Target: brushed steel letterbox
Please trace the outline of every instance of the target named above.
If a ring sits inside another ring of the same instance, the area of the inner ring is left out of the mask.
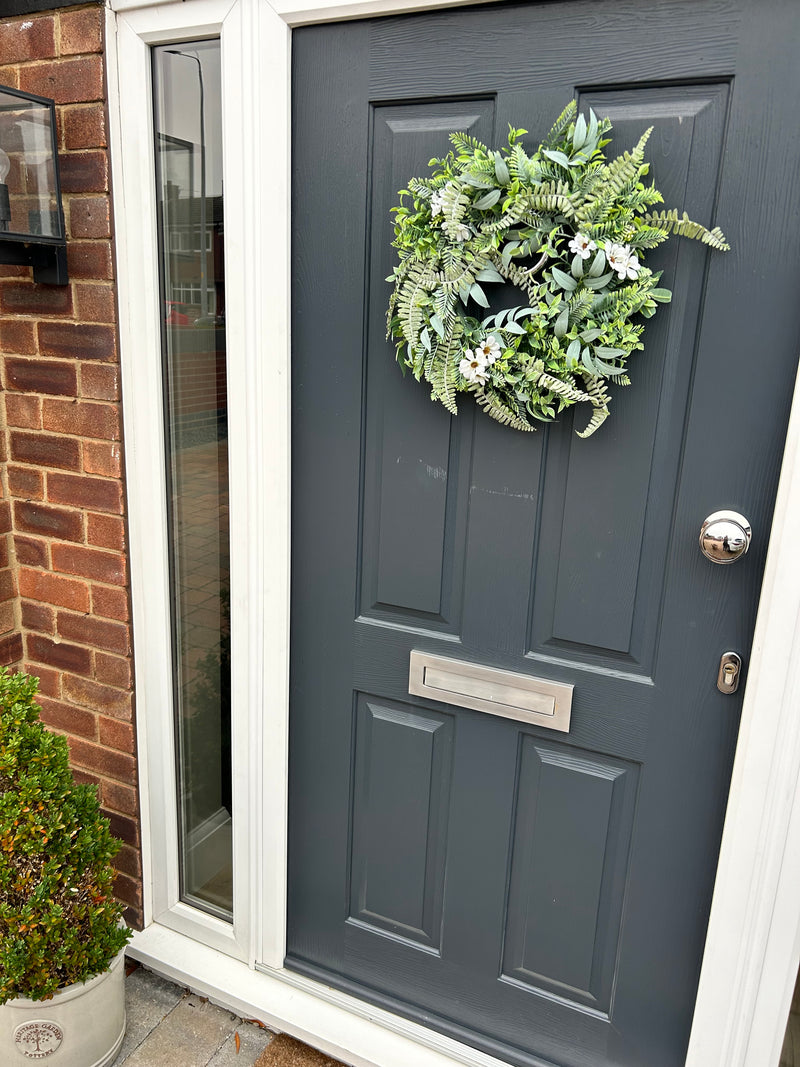
[[[520,673],[437,656],[414,650],[410,652],[409,693],[430,699],[532,724],[561,732],[569,732],[573,686]]]

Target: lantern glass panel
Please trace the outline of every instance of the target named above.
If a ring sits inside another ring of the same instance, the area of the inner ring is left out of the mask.
[[[55,164],[54,109],[51,104],[27,98],[0,88],[0,232],[0,237],[20,236],[59,239],[64,237]]]

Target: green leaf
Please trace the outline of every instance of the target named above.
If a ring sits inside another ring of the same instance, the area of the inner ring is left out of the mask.
[[[493,187],[492,183],[474,176],[465,172],[461,177],[464,182],[472,187],[479,189],[492,189]]]
[[[589,110],[590,119],[587,136],[587,141],[591,143],[596,142],[598,131],[598,120],[596,115],[592,109]]]
[[[435,313],[430,318],[430,325],[441,339],[444,337],[444,325],[439,315]]]
[[[604,251],[602,249],[597,251],[594,257],[590,268],[587,273],[590,278],[595,278],[601,276],[606,266],[606,260]]]
[[[595,366],[592,358],[590,349],[587,347],[582,348],[581,355],[581,361],[584,367],[593,374],[597,375],[600,373]]]
[[[600,328],[592,328],[584,331],[579,335],[584,342],[591,342],[601,335],[602,331]]]
[[[587,126],[586,121],[583,115],[579,115],[576,121],[573,136],[573,147],[576,151],[583,147],[587,137]]]
[[[431,350],[431,339],[429,331],[427,327],[424,327],[420,333],[420,339],[423,345],[428,352],[432,351]]]
[[[504,278],[494,267],[488,266],[477,273],[476,280],[484,282],[502,283],[506,280]]]
[[[575,290],[578,284],[576,280],[558,268],[553,267],[551,273],[554,281],[564,290],[571,292]]]
[[[625,350],[623,349],[602,346],[598,346],[595,350],[595,355],[607,359],[616,358],[625,354]]]
[[[565,307],[556,320],[554,327],[554,334],[556,338],[562,338],[566,333],[569,326],[569,308]]]
[[[669,303],[672,297],[672,293],[670,290],[663,288],[653,288],[647,295],[652,299],[658,302],[665,303]]]
[[[580,356],[581,347],[581,343],[579,339],[575,339],[570,344],[567,350],[566,356],[567,362],[569,366],[575,366],[577,363]]]
[[[560,165],[568,169],[570,165],[570,159],[562,152],[544,149],[542,151],[543,155]]]
[[[574,278],[580,280],[583,276],[584,272],[583,267],[583,260],[580,254],[576,253],[573,258],[571,266],[571,273]]]
[[[613,276],[613,272],[608,272],[600,277],[592,278],[584,278],[583,283],[586,288],[593,290],[598,290],[604,288],[611,280]]]
[[[476,283],[469,288],[469,296],[482,307],[489,307],[489,302],[481,287]]]
[[[495,174],[499,183],[504,186],[508,184],[510,180],[510,176],[508,168],[500,153],[495,153]]]
[[[525,335],[527,331],[523,327],[513,320],[509,319],[508,323],[503,328],[506,332],[518,335]]]
[[[487,210],[494,206],[499,201],[501,194],[501,189],[494,188],[483,197],[473,203],[473,207],[478,210]]]
[[[603,361],[595,356],[593,362],[599,373],[605,376],[614,376],[624,374],[624,367],[617,367]]]

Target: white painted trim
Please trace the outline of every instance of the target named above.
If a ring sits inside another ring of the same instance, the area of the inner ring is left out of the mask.
[[[256,236],[248,246],[253,285],[245,277],[244,333],[258,357],[238,366],[248,390],[237,452],[261,478],[242,476],[236,488],[254,494],[241,514],[249,559],[258,548],[270,566],[254,571],[253,593],[238,605],[253,630],[246,642],[246,688],[253,713],[246,775],[254,796],[262,799],[249,827],[252,901],[263,900],[263,916],[254,915],[248,955],[276,968],[266,976],[156,924],[137,937],[133,952],[160,970],[235,1008],[261,1017],[361,1067],[443,1067],[448,1063],[496,1063],[453,1041],[439,1046],[436,1060],[429,1043],[446,1039],[280,970],[285,941],[286,743],[288,730],[289,428],[289,260],[290,28],[302,24],[454,6],[449,0],[329,0],[313,4],[284,0],[240,0],[238,100],[245,111],[238,127],[255,141],[241,144],[249,182],[242,185],[242,217],[252,220],[251,236],[270,231],[274,237],[264,263]],[[800,953],[800,687],[800,568],[792,538],[800,522],[800,400],[796,395],[762,593],[702,974],[686,1067],[775,1067]],[[145,486],[142,473],[159,445],[152,385],[142,361],[152,340],[154,316],[152,249],[142,257],[152,216],[131,187],[148,175],[148,163],[122,144],[114,165],[115,187],[124,189],[116,211],[121,303],[127,309],[122,334],[137,666],[143,765],[153,796],[158,796],[168,750],[157,751],[163,738],[151,709],[165,683],[157,648],[163,613],[158,585],[140,571],[153,563],[152,482]],[[194,0],[151,6],[147,0],[111,0],[120,17],[120,68],[135,49],[153,41],[210,35],[209,12],[220,12],[218,0]],[[142,123],[148,119],[140,99],[124,108],[126,137],[142,144]],[[164,832],[144,826],[149,870],[164,863]],[[259,343],[253,299],[269,304],[268,351]],[[191,909],[173,905],[167,919],[191,925]],[[270,145],[269,185],[257,172]],[[392,1045],[386,1027],[402,1031],[406,1044]],[[254,99],[269,100],[255,121]],[[286,160],[276,173],[274,159]]]
[[[251,737],[262,717],[252,711],[261,706],[261,597],[260,464],[250,460],[260,454],[259,410],[248,378],[258,374],[265,327],[257,283],[260,242],[244,206],[259,187],[264,160],[252,151],[253,138],[243,120],[251,98],[250,85],[241,85],[239,57],[250,28],[243,13],[257,0],[199,0],[182,8],[153,8],[117,17],[115,57],[110,62],[111,151],[117,245],[121,345],[137,705],[138,750],[147,790],[142,829],[146,873],[145,912],[148,921],[155,920],[246,960],[255,958],[251,902],[257,899],[251,879],[258,850],[250,819],[254,764]],[[231,568],[232,650],[234,920],[233,926],[179,903],[175,746],[171,714],[164,714],[173,704],[163,425],[162,421],[160,312],[150,58],[150,45],[217,35],[221,38],[223,81],[224,177],[226,192],[226,266],[230,290],[227,341],[229,396],[230,519],[232,531],[243,536],[244,549],[234,550]],[[237,299],[257,308],[246,315]]]

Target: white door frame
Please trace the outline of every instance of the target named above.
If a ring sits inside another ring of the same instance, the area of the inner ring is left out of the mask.
[[[290,245],[291,29],[304,24],[448,7],[462,0],[327,0],[312,5],[291,0],[190,0],[162,3],[145,0],[108,0],[107,41],[134,631],[147,929],[134,939],[132,952],[157,969],[248,1015],[253,1014],[361,1067],[441,1067],[458,1062],[490,1067],[497,1060],[283,969],[286,917],[290,431]],[[231,577],[233,704],[235,922],[232,928],[178,902],[171,677],[160,373],[160,327],[149,59],[149,45],[219,35],[222,39],[231,522],[236,540]],[[761,597],[702,973],[686,1067],[771,1067],[777,1065],[800,949],[800,565],[795,542],[800,523],[800,390],[794,399]]]

